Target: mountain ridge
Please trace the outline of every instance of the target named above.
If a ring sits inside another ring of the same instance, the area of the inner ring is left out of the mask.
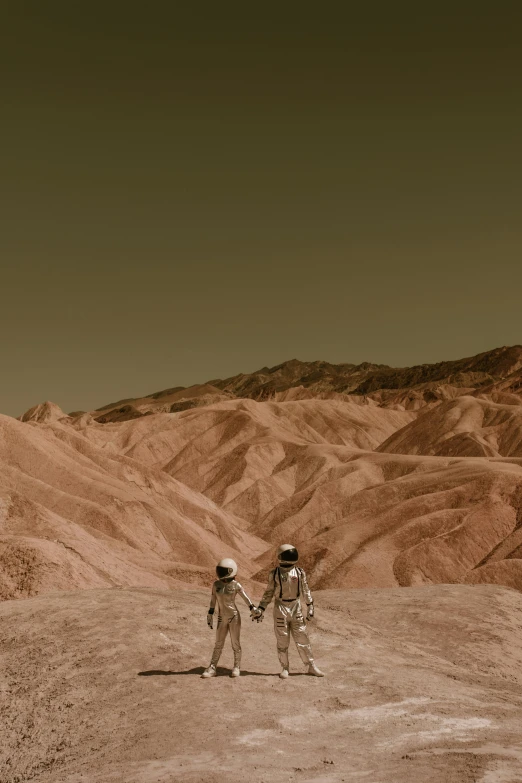
[[[371,363],[335,365],[325,362],[306,363],[295,360],[253,373],[184,388],[172,387],[141,398],[129,398],[94,411],[66,414],[50,400],[33,407],[17,420],[0,416],[0,597],[25,597],[54,589],[136,585],[159,587],[208,584],[216,560],[228,554],[236,559],[248,584],[265,578],[279,540],[292,540],[299,548],[312,585],[320,588],[408,586],[437,583],[496,583],[522,590],[522,398],[516,391],[522,375],[522,347],[504,347],[456,361],[396,370]],[[397,386],[419,380],[411,387],[377,389],[366,394],[338,390],[345,384],[379,386],[383,378]]]
[[[263,400],[275,398],[291,389],[302,388],[313,395],[326,394],[341,394],[373,400],[382,405],[402,404],[403,392],[411,390],[412,401],[422,398],[424,402],[440,400],[439,387],[448,386],[458,389],[465,388],[474,393],[522,393],[522,345],[500,347],[461,359],[394,368],[388,365],[367,362],[334,364],[320,360],[309,362],[292,359],[269,368],[264,367],[251,373],[242,373],[223,379],[213,379],[201,384],[185,387],[176,386],[134,398],[126,398],[100,407],[95,411],[107,421],[112,420],[111,411],[118,409],[118,420],[138,416],[141,409],[175,412],[227,399],[240,398]]]

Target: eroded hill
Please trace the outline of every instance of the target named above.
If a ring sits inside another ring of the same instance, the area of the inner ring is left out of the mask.
[[[516,392],[522,361],[522,348],[516,345],[459,361],[399,370],[381,367],[292,362],[252,374],[185,389],[177,387],[142,398],[118,402],[97,411],[66,414],[51,402],[35,406],[18,421],[0,416],[0,595],[4,598],[32,595],[58,588],[142,585],[151,587],[209,583],[217,559],[228,554],[238,560],[243,578],[263,581],[279,542],[287,539],[298,545],[314,586],[324,588],[491,582],[522,589],[522,404]],[[392,386],[360,395],[349,392],[340,379],[356,378],[359,391],[364,378],[395,378]]]

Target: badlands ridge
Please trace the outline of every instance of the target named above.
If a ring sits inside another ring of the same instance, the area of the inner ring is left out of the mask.
[[[66,414],[50,401],[34,407],[17,420],[0,415],[0,599],[27,597],[55,590],[125,586],[161,588],[208,585],[216,560],[228,554],[238,561],[242,578],[251,586],[264,580],[278,541],[295,541],[315,589],[413,586],[440,583],[492,583],[522,589],[522,347],[516,345],[455,362],[399,369],[376,365],[337,365],[292,361],[271,369],[184,389],[179,387],[110,404],[99,410]]]

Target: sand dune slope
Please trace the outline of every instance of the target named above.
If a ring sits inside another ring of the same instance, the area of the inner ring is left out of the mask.
[[[198,677],[210,656],[214,634],[205,627],[206,593],[136,589],[82,591],[0,603],[0,690],[0,779],[5,783],[34,780],[43,783],[217,783],[227,780],[256,782],[384,781],[388,783],[512,783],[522,779],[520,728],[522,717],[522,597],[514,591],[492,586],[440,586],[407,590],[331,591],[316,594],[317,616],[312,632],[315,656],[328,675],[323,680],[302,676],[295,649],[291,650],[292,677],[280,681],[271,622],[243,625],[243,675],[235,681],[228,678],[229,668],[220,668],[218,677],[207,682]],[[221,663],[226,667],[232,663],[228,644]]]

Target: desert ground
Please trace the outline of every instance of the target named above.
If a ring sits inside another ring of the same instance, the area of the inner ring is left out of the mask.
[[[2,719],[0,766],[2,783],[37,781],[44,783],[219,783],[231,779],[258,783],[285,780],[303,783],[366,781],[373,783],[469,783],[513,783],[522,779],[522,644],[522,596],[514,590],[496,586],[437,585],[405,589],[329,590],[317,592],[317,618],[311,632],[316,659],[328,675],[322,680],[305,675],[294,648],[291,652],[291,677],[281,681],[270,618],[257,626],[243,610],[243,675],[235,681],[229,677],[232,655],[227,645],[215,680],[200,679],[213,645],[213,634],[206,626],[207,595],[201,590],[175,591],[146,588],[108,589],[55,593],[0,604]]]
[[[36,405],[17,419],[0,415],[0,781],[46,783],[252,780],[411,782],[416,781],[502,783],[522,781],[521,706],[522,608],[522,347],[513,345],[454,362],[406,368],[292,361],[254,373],[185,388],[177,387],[111,403],[97,410],[65,412],[50,400]],[[328,676],[321,680],[303,675],[297,660],[289,680],[281,682],[269,611],[263,624],[252,624],[243,609],[243,675],[237,682],[228,678],[229,648],[218,678],[207,682],[198,676],[208,663],[214,637],[204,620],[216,562],[225,555],[238,561],[240,582],[259,600],[278,543],[295,543],[318,603],[312,630],[316,659]]]

